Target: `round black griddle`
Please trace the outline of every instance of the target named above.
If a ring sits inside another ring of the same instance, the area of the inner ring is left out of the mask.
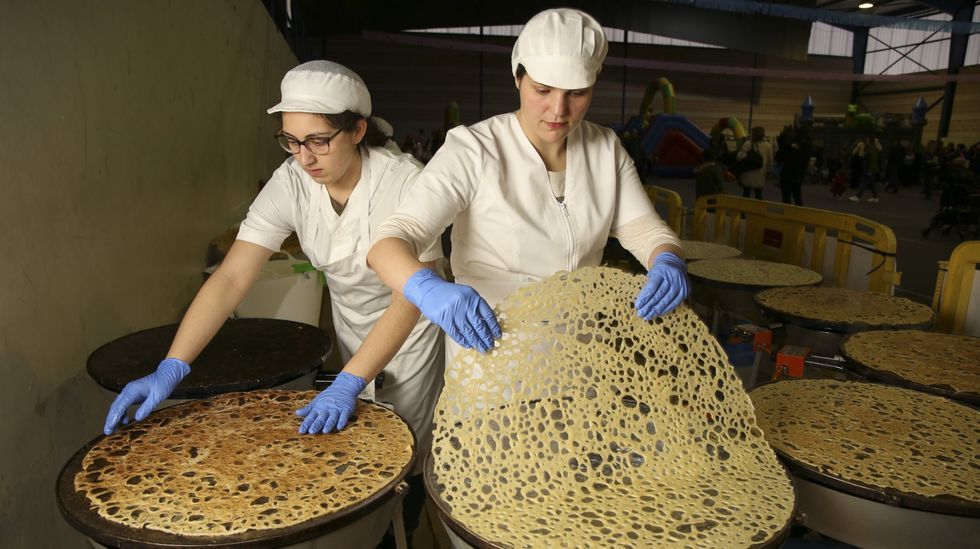
[[[893,506],[928,512],[976,518],[980,518],[980,504],[954,496],[947,495],[927,496],[840,478],[822,471],[819,467],[809,465],[800,461],[773,445],[773,449],[792,475],[849,495]],[[772,383],[792,383],[798,381],[793,378],[758,385],[753,391]],[[871,383],[868,381],[852,380],[847,383]],[[965,411],[971,410],[969,406],[961,404]]]
[[[477,549],[496,549],[500,546],[477,535],[453,517],[449,506],[440,496],[441,491],[437,474],[434,468],[434,459],[431,453],[426,457],[423,474],[426,491],[436,507],[438,515],[453,532],[468,544]],[[794,496],[794,507],[784,527],[772,538],[763,542],[751,545],[749,549],[773,549],[780,548],[789,537],[792,524],[797,511]],[[783,464],[784,474],[790,475]]]
[[[775,448],[776,455],[783,460],[791,474],[843,493],[893,506],[928,512],[976,518],[980,518],[980,505],[954,496],[943,495],[931,497],[908,493],[888,488],[883,488],[863,483],[841,479],[824,473],[817,469],[797,461],[793,457]]]
[[[687,273],[691,281],[690,302],[707,308],[708,312],[716,307],[737,317],[758,324],[763,324],[766,320],[761,310],[754,299],[755,293],[774,287],[790,287],[815,286],[820,284],[821,280],[799,285],[772,284],[764,283],[757,284],[726,281],[691,272]],[[730,258],[739,261],[762,261]],[[714,261],[714,257],[698,261]]]
[[[82,469],[82,463],[89,450],[105,437],[99,435],[74,454],[61,470],[56,481],[56,497],[61,514],[73,528],[106,547],[148,549],[205,547],[266,548],[279,548],[329,534],[353,523],[377,509],[399,494],[396,489],[411,472],[417,459],[415,453],[399,474],[394,477],[382,490],[346,508],[288,527],[221,536],[184,536],[145,528],[135,529],[106,520],[92,507],[86,495],[75,490],[74,478]],[[169,407],[165,412],[179,416],[182,409],[199,400]],[[412,446],[417,449],[417,440],[413,430],[407,428],[412,435]],[[139,430],[131,425],[121,429]],[[364,402],[372,407],[381,405]],[[404,418],[398,417],[404,424]]]
[[[856,359],[846,352],[845,345],[849,336],[840,343],[840,352],[846,358],[845,367],[859,375],[870,380],[923,392],[934,394],[971,405],[975,407],[980,407],[980,393],[957,391],[949,385],[920,383],[913,381],[887,370],[887,364],[867,364]],[[941,337],[942,333],[936,335]],[[980,362],[980,357],[976,358]]]
[[[822,283],[822,279],[811,283],[790,285],[761,283],[759,284],[736,282],[721,280],[694,273],[688,273],[688,277],[694,282],[722,290],[733,290],[747,292],[756,292],[771,288],[816,286]],[[696,260],[699,261],[708,261],[706,260]],[[739,258],[730,258],[734,260]]]
[[[176,388],[169,398],[176,399],[202,398],[228,392],[274,387],[301,377],[320,367],[331,348],[330,338],[318,327],[297,322],[277,319],[248,318],[227,320],[193,364],[191,372]],[[129,382],[154,372],[168,351],[178,328],[177,323],[139,331],[106,343],[90,354],[87,363],[87,372],[101,387],[119,393]]]
[[[811,318],[786,312],[761,303],[756,293],[755,301],[758,306],[768,317],[785,323],[795,325],[810,330],[842,334],[852,334],[872,330],[895,330],[902,329],[925,330],[931,327],[935,321],[935,313],[929,320],[922,322],[913,322],[871,323],[856,321],[839,321]],[[869,291],[868,294],[876,294]]]

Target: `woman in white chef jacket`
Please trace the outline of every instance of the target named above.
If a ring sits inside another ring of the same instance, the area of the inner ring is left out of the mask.
[[[648,268],[648,282],[635,299],[638,313],[645,319],[672,311],[687,295],[688,283],[678,239],[657,215],[645,193],[633,163],[612,131],[583,120],[593,95],[593,86],[607,51],[607,41],[597,20],[582,11],[564,8],[542,11],[528,22],[517,39],[512,53],[512,68],[520,98],[520,110],[450,131],[444,144],[417,179],[411,201],[402,202],[394,216],[380,226],[367,260],[389,287],[400,290],[459,345],[487,352],[501,332],[490,307],[522,286],[561,271],[599,264],[608,236],[614,236]],[[451,222],[453,226],[451,262],[457,285],[442,280],[416,259],[420,250],[427,248]]]
[[[329,286],[338,345],[345,366],[336,381],[296,413],[304,417],[299,433],[324,433],[345,428],[356,398],[383,368],[387,372],[384,387],[375,394],[376,400],[391,402],[416,431],[422,451],[431,439],[431,417],[442,382],[442,341],[439,328],[421,316],[415,306],[387,288],[366,265],[366,255],[374,231],[412,187],[421,166],[409,156],[365,145],[365,137],[371,130],[371,96],[360,77],[344,66],[326,61],[311,61],[289,71],[282,80],[282,101],[267,112],[281,113],[282,127],[276,139],[292,155],[275,172],[254,201],[226,258],[198,293],[184,317],[167,356],[156,372],[127,385],[111,406],[104,431],[109,435],[120,421],[127,422],[127,408],[142,402],[134,417],[142,421],[189,372],[191,364],[243,298],[263,265],[291,232],[297,232],[302,248],[316,268],[325,273]],[[435,245],[419,254],[420,261],[430,262],[442,256]]]

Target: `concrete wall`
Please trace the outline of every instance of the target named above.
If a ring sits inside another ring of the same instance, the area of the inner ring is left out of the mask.
[[[260,181],[284,158],[271,138],[277,125],[263,110],[278,100],[279,79],[296,61],[260,3],[253,0],[142,2],[103,0],[96,2],[17,0],[4,3],[0,30],[0,292],[0,547],[85,547],[84,541],[59,515],[54,496],[55,476],[71,454],[100,433],[109,400],[85,373],[86,356],[99,345],[138,329],[174,322],[198,289],[208,241],[242,217]]]

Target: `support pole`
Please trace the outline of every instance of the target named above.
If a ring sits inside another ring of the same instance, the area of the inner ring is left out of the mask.
[[[852,44],[852,74],[863,74],[865,71],[865,65],[868,43],[869,33],[869,29],[865,27],[851,29],[853,37]],[[860,82],[854,81],[852,85],[850,104],[857,104],[861,92]]]
[[[969,34],[961,33],[951,33],[948,67],[947,72],[951,75],[956,75],[964,65],[969,38]],[[946,84],[937,137],[941,139],[948,137],[950,122],[952,117],[957,83],[949,80]],[[952,15],[955,22],[972,22],[974,9],[974,4],[970,2],[956,10]]]
[[[627,64],[624,62],[622,73],[621,107],[621,127],[625,127],[626,121],[626,106],[627,84]],[[623,57],[628,60],[629,40],[629,34],[630,32],[627,28],[624,32],[624,40]]]
[[[478,108],[478,120],[483,120],[484,118],[484,53],[482,47],[479,54],[479,79]],[[480,25],[480,31],[479,38],[481,46],[484,44],[484,26]]]
[[[751,82],[751,87],[749,109],[748,126],[748,130],[750,133],[753,126],[753,116],[757,82],[757,77],[753,75]],[[757,68],[758,54],[753,54],[753,69]]]

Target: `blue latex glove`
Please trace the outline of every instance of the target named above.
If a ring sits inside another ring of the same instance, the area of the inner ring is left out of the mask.
[[[297,431],[301,434],[329,433],[335,429],[339,431],[345,427],[350,416],[356,408],[356,397],[366,386],[365,380],[357,376],[342,371],[331,384],[304,407],[296,411],[297,415],[305,418]]]
[[[404,286],[403,294],[408,300],[418,307],[422,314],[438,325],[453,339],[465,348],[475,348],[481,352],[487,352],[494,347],[494,339],[501,337],[500,327],[489,304],[471,287],[447,282],[430,269],[426,268],[413,273]]]
[[[687,276],[687,266],[685,261],[673,253],[667,252],[657,255],[652,266],[647,274],[648,281],[636,298],[635,305],[639,315],[646,320],[668,313],[685,300],[689,292],[689,282]]]
[[[163,400],[167,399],[179,382],[191,371],[188,364],[176,358],[167,358],[161,362],[155,372],[127,384],[114,401],[109,410],[104,427],[104,435],[110,435],[120,423],[129,424],[127,413],[130,406],[142,403],[135,413],[135,420],[140,421],[146,418]]]

